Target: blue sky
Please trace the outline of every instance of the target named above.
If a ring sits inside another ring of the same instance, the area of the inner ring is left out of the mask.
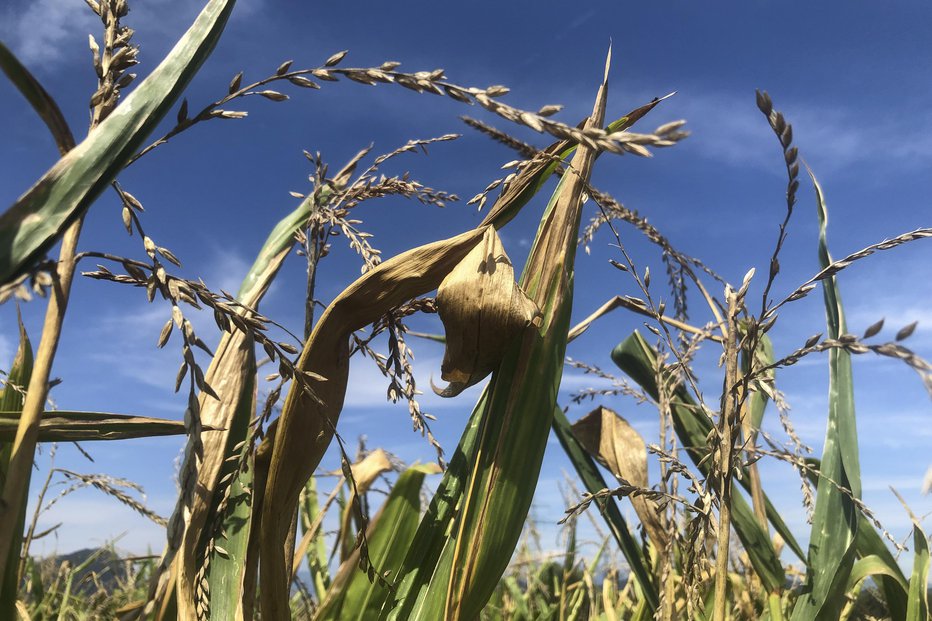
[[[297,67],[318,66],[334,51],[350,49],[344,66],[373,66],[395,59],[409,72],[443,67],[452,82],[466,86],[508,85],[510,104],[532,110],[554,102],[567,106],[558,118],[572,125],[590,109],[609,40],[614,50],[608,116],[616,117],[656,96],[678,91],[642,122],[644,131],[678,118],[687,118],[692,137],[649,160],[611,156],[600,159],[593,182],[648,218],[683,252],[699,257],[735,283],[753,266],[763,275],[784,210],[785,171],[777,142],[754,103],[754,88],[767,89],[795,129],[796,144],[823,184],[830,211],[829,242],[836,257],[930,222],[932,186],[932,43],[927,36],[932,10],[925,2],[901,2],[882,11],[867,3],[730,3],[717,11],[691,2],[625,4],[614,2],[330,3],[241,0],[218,48],[194,81],[187,96],[193,110],[223,95],[232,74],[245,69],[247,79],[267,76],[286,58]],[[386,85],[373,88],[345,81],[314,91],[287,89],[291,102],[246,101],[247,120],[203,123],[142,159],[121,177],[124,186],[144,203],[147,232],[183,260],[185,275],[201,277],[212,288],[234,290],[271,227],[296,204],[288,191],[308,191],[309,166],[301,150],[320,151],[334,170],[369,142],[379,154],[409,140],[462,132],[462,139],[430,147],[430,156],[407,154],[385,168],[464,198],[440,211],[400,199],[375,200],[356,211],[385,256],[470,228],[482,217],[464,202],[498,177],[512,153],[461,124],[458,115],[473,115],[541,146],[547,139],[455,102]],[[154,345],[170,308],[146,303],[141,291],[79,278],[54,373],[65,381],[52,393],[58,407],[180,418],[184,401],[170,391],[180,354]],[[913,372],[891,361],[858,357],[854,366],[865,498],[889,530],[902,539],[908,532],[908,517],[886,486],[895,485],[918,515],[932,511],[932,498],[919,494],[932,440],[929,399]],[[0,35],[56,97],[77,135],[86,127],[86,103],[95,85],[85,38],[100,29],[80,0],[4,0],[0,5]],[[852,333],[886,317],[885,340],[910,321],[921,322],[908,345],[932,358],[932,247],[920,242],[855,265],[839,278]],[[161,548],[161,530],[107,498],[88,490],[61,500],[41,524],[65,523],[54,536],[36,543],[36,552],[67,551],[100,543],[127,531],[119,546],[135,552]],[[97,462],[91,465],[70,446],[61,446],[55,465],[128,478],[144,485],[151,506],[165,515],[172,510],[180,439],[158,439],[86,445]],[[360,434],[408,461],[432,459],[429,444],[410,431],[405,406],[384,404],[385,382],[371,363],[356,362],[339,431],[352,444]],[[55,161],[57,153],[45,129],[9,85],[0,81],[0,202],[9,205]],[[150,71],[194,18],[197,2],[138,0],[125,23],[137,30],[142,76]],[[827,385],[825,358],[813,358],[777,376],[802,437],[818,450],[824,434]],[[816,214],[812,190],[803,183],[774,295],[786,294],[817,271]],[[606,264],[615,252],[603,233],[577,261],[576,320],[615,294],[637,294],[630,279]],[[126,238],[114,198],[104,195],[90,212],[80,248],[142,256],[139,240]],[[533,512],[553,546],[563,503],[558,488],[570,466],[550,441]],[[302,320],[303,262],[293,256],[263,305],[263,312],[299,332]],[[610,369],[609,349],[641,324],[635,317],[616,313],[569,347],[569,356]],[[787,353],[824,328],[820,295],[786,307],[773,334],[778,353]],[[763,465],[765,486],[803,540],[808,532],[794,474],[784,464]],[[439,417],[433,428],[450,454],[476,397],[475,389],[453,401],[424,395],[423,408]],[[359,273],[358,257],[338,247],[323,265],[318,295],[329,300]],[[522,265],[543,199],[502,232],[507,251]],[[649,407],[605,400],[654,442],[657,416]],[[439,374],[441,348],[414,340],[420,384]],[[0,369],[15,351],[15,308],[0,306]],[[621,229],[623,238],[639,265],[662,271],[658,254],[631,229]],[[709,347],[698,366],[709,396],[720,386],[715,353]],[[567,368],[561,402],[574,390],[605,385]],[[44,302],[36,300],[22,308],[35,342]],[[437,332],[440,322],[431,317],[411,321],[416,328]],[[195,321],[207,341],[213,321],[203,316]],[[595,405],[586,403],[569,411],[574,420]],[[707,320],[694,296],[695,324]]]

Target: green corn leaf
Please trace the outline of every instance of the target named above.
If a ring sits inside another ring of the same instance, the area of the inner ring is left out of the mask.
[[[925,621],[929,620],[928,585],[928,580],[930,565],[930,554],[928,540],[918,524],[914,524],[913,531],[913,542],[914,560],[913,569],[909,584],[909,597],[906,621]]]
[[[440,472],[436,464],[413,465],[399,476],[378,515],[371,521],[368,534],[369,554],[374,567],[382,573],[389,572],[388,576],[392,576],[400,570],[417,531],[421,505],[420,497],[424,476]],[[376,618],[384,603],[391,595],[388,589],[378,582],[371,582],[365,573],[358,568],[359,550],[356,550],[342,565],[314,619],[322,621],[331,619],[363,621]]]
[[[859,513],[856,544],[859,557],[864,558],[869,556],[882,561],[886,569],[875,574],[875,578],[884,594],[884,599],[891,615],[895,619],[904,618],[908,604],[908,589],[906,579],[898,562],[873,524],[863,515]]]
[[[201,435],[222,435],[214,442],[223,449],[213,453],[224,458],[213,478],[209,478],[202,467],[198,477],[212,484],[211,488],[203,488],[205,495],[203,502],[197,503],[199,522],[190,521],[201,530],[194,530],[190,524],[186,534],[181,561],[196,571],[179,574],[179,593],[182,579],[196,578],[204,552],[208,554],[206,577],[210,586],[209,593],[218,595],[209,599],[212,618],[225,619],[236,619],[243,605],[240,598],[231,595],[243,593],[246,578],[247,554],[252,512],[249,486],[252,481],[252,456],[249,451],[249,423],[256,411],[256,363],[251,338],[244,344],[249,350],[232,354],[229,359],[218,359],[218,368],[230,371],[228,366],[230,359],[243,362],[237,381],[238,394],[230,405],[231,413],[222,408],[216,418],[223,418],[230,428],[224,431]],[[231,476],[229,496],[220,482]],[[241,461],[245,467],[237,472],[236,467]],[[188,610],[179,606],[179,612]],[[202,512],[204,520],[199,519]]]
[[[450,576],[436,573],[437,566],[452,527],[452,521],[463,493],[467,478],[469,465],[477,456],[480,421],[488,403],[489,391],[487,387],[482,393],[466,426],[456,450],[421,521],[396,582],[396,596],[387,600],[380,613],[379,619],[390,618],[400,620],[411,618],[415,607],[424,594],[432,579],[447,580]]]
[[[882,561],[885,566],[885,570],[876,572],[873,577],[880,587],[884,594],[884,599],[891,615],[895,619],[904,618],[908,603],[908,583],[902,569],[881,535],[872,523],[863,515],[859,513],[858,518],[858,529],[856,543],[857,551],[859,558],[873,557],[873,562]],[[807,476],[813,485],[818,485],[818,476],[814,473],[821,470],[821,461],[814,458],[807,458]]]
[[[609,497],[599,507],[599,511],[620,548],[651,609],[655,610],[659,604],[659,597],[653,581],[650,566],[639,543],[632,535],[614,499]],[[562,410],[558,407],[554,409],[553,429],[560,443],[588,492],[595,493],[609,487],[593,459],[573,434],[570,424]]]
[[[18,414],[22,409],[25,390],[31,378],[34,359],[30,340],[20,317],[18,317],[19,333],[19,344],[7,374],[0,396],[0,409],[11,412],[18,420]],[[19,515],[15,527],[14,536],[5,567],[5,572],[0,583],[0,619],[16,619],[15,606],[19,593],[20,574],[19,570],[22,545],[22,535],[25,525],[25,516],[27,507],[24,502],[19,508]],[[5,437],[0,443],[0,489],[6,479],[12,445]],[[13,432],[14,436],[17,423],[13,421]]]
[[[835,347],[829,351],[829,412],[819,480],[809,546],[807,579],[805,587],[793,610],[792,621],[838,618],[844,599],[844,591],[855,560],[859,513],[851,496],[837,487],[842,485],[856,498],[860,498],[861,491],[858,447],[850,353]],[[822,280],[828,333],[830,338],[837,338],[846,332],[844,315],[835,276]],[[831,262],[826,239],[827,211],[822,190],[813,174],[809,171],[816,193],[819,222],[819,263],[824,270]]]
[[[859,558],[853,565],[846,588],[846,592],[851,600],[857,598],[857,591],[861,584],[865,579],[883,575],[887,576],[896,580],[900,580],[902,576],[898,576],[881,557],[874,555],[869,555]],[[904,580],[903,587],[908,589],[908,585]]]
[[[758,575],[768,590],[774,592],[781,591],[785,584],[785,573],[768,535],[757,521],[750,506],[741,495],[735,494],[733,498],[733,525]],[[705,439],[711,429],[711,422],[698,412],[698,407],[684,386],[679,386],[671,398],[671,408],[675,431],[690,458],[705,476],[709,474],[709,461],[702,462],[704,455],[700,447],[705,446]],[[611,355],[613,362],[655,399],[660,398],[654,374],[656,353],[636,330],[632,335],[613,350]],[[791,532],[773,506],[767,501],[767,517],[790,547],[795,549],[801,557],[802,553]],[[741,482],[747,486],[746,475]]]
[[[194,24],[160,65],[83,141],[65,155],[4,213],[0,217],[0,284],[6,284],[22,274],[37,259],[50,248],[72,222],[83,214],[100,193],[112,182],[173,104],[215,46],[234,6],[234,0],[211,0],[205,7]]]

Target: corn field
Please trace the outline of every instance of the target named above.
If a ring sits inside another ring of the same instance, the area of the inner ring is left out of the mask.
[[[829,252],[828,196],[796,144],[790,118],[763,89],[755,94],[762,128],[772,137],[772,164],[785,182],[785,203],[769,231],[770,262],[732,283],[700,259],[688,255],[644,217],[598,186],[592,171],[651,157],[690,139],[687,121],[651,122],[670,95],[635,102],[613,90],[612,56],[583,70],[593,84],[586,118],[558,121],[559,104],[528,110],[507,103],[508,88],[461,86],[440,69],[409,72],[396,62],[354,68],[342,51],[309,68],[287,60],[259,80],[239,72],[213,102],[196,105],[188,85],[211,55],[235,9],[235,0],[209,0],[181,39],[154,68],[132,74],[140,60],[127,0],[85,0],[100,28],[90,38],[95,84],[86,136],[81,139],[39,76],[0,43],[0,67],[53,137],[60,158],[0,215],[0,302],[45,315],[40,334],[4,324],[2,332],[19,343],[12,360],[0,360],[0,489],[0,619],[386,619],[734,620],[929,619],[929,539],[917,514],[906,544],[889,534],[863,499],[852,358],[892,359],[932,395],[932,365],[907,346],[917,324],[898,326],[891,340],[882,340],[883,319],[856,334],[848,328],[837,275],[903,245],[927,245],[932,227],[916,228],[837,258]],[[410,153],[457,140],[454,134],[412,140],[382,155],[366,147],[342,165],[306,151],[311,190],[293,193],[291,212],[268,219],[266,239],[234,294],[185,274],[157,210],[146,210],[123,173],[223,121],[251,122],[239,106],[250,97],[282,106],[326,90],[374,86],[382,97],[400,89],[486,110],[501,127],[467,117],[471,130],[513,151],[500,179],[473,179],[482,191],[468,201],[482,213],[476,226],[384,258],[356,213],[364,202],[390,196],[410,198],[433,210],[458,197],[382,169]],[[152,345],[181,353],[174,391],[185,396],[183,417],[159,418],[123,413],[57,409],[51,400],[57,349],[64,334],[74,278],[93,279],[102,290],[122,289],[164,311],[165,322]],[[149,557],[122,558],[106,545],[75,564],[46,562],[31,555],[42,508],[58,501],[54,480],[69,491],[93,487],[164,528],[164,546]],[[164,518],[139,501],[131,480],[52,467],[44,483],[34,475],[34,462],[54,458],[57,443],[96,443],[174,435],[184,438],[175,506]],[[364,358],[384,379],[389,401],[405,403],[413,429],[430,446],[434,461],[405,464],[386,446],[352,448],[340,432],[344,404],[354,390],[349,364]],[[828,412],[821,455],[812,454],[796,434],[777,372],[809,361],[828,371]],[[564,549],[551,553],[535,539],[536,519],[530,515],[546,451],[561,451],[572,467],[565,490]],[[608,238],[619,285],[585,321],[572,322],[578,254],[598,237]],[[760,461],[781,461],[796,471],[811,525],[805,546],[769,497]],[[101,196],[116,197],[134,254],[84,248],[84,221]],[[597,331],[625,312],[645,327],[605,344],[615,371],[567,358],[567,345],[588,330]],[[426,386],[461,406],[476,393],[456,446],[444,451],[420,402]],[[771,331],[799,300],[820,297],[827,321],[804,343],[777,342]],[[259,310],[265,297],[278,284],[306,291],[299,335]],[[609,380],[611,387],[575,395],[591,411],[572,420],[559,390],[567,367]],[[338,244],[349,245],[361,274],[330,297],[320,285]],[[661,437],[645,438],[629,420],[602,403],[617,394],[652,410]],[[438,383],[415,375],[413,350],[431,341],[444,345]],[[781,279],[781,260],[788,252],[812,254],[814,270],[802,283]],[[523,269],[509,258],[512,229],[535,220]],[[636,235],[658,250],[665,273],[658,278],[628,242]],[[818,247],[800,248],[787,231],[801,217],[818,228]],[[411,318],[437,314],[443,333],[409,331]],[[583,553],[578,533],[584,520],[600,535],[594,553]],[[288,258],[306,265],[306,280],[295,284],[282,276]],[[550,144],[537,147],[513,135],[518,128],[534,131]],[[778,418],[784,437],[762,431],[764,418]],[[700,352],[714,351],[718,366],[698,364]],[[198,312],[213,318],[210,327],[193,321]]]

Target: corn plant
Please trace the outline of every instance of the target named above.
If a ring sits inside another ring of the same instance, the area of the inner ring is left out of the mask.
[[[819,272],[777,303],[770,299],[799,185],[800,162],[790,126],[763,92],[756,103],[780,142],[787,175],[787,204],[758,311],[748,301],[754,270],[734,287],[702,262],[679,252],[655,226],[591,183],[592,168],[602,152],[647,156],[686,137],[680,120],[641,134],[630,130],[663,101],[659,98],[606,125],[609,61],[589,116],[575,127],[552,119],[559,105],[526,112],[502,102],[506,87],[468,88],[449,81],[442,70],[404,73],[394,61],[363,68],[344,67],[345,51],[334,54],[317,67],[296,69],[286,60],[268,76],[250,83],[238,72],[223,95],[194,113],[182,93],[221,36],[235,1],[210,0],[189,30],[157,68],[124,98],[136,59],[126,0],[87,0],[104,27],[102,45],[90,38],[97,84],[88,136],[77,143],[56,102],[11,52],[0,44],[0,66],[49,128],[63,157],[0,217],[0,299],[51,292],[37,352],[20,325],[20,344],[0,396],[0,481],[5,510],[0,513],[0,615],[79,617],[96,607],[72,592],[77,569],[44,576],[28,556],[37,519],[26,529],[26,492],[37,443],[186,434],[177,501],[166,523],[166,547],[120,588],[121,608],[100,613],[140,619],[526,619],[819,619],[852,618],[867,577],[877,583],[885,608],[894,618],[927,619],[928,542],[916,518],[913,569],[908,580],[882,537],[886,534],[861,500],[850,356],[871,353],[903,360],[932,387],[932,366],[898,343],[871,343],[879,324],[860,337],[848,334],[835,275],[868,255],[932,236],[932,229],[921,228],[833,261],[828,251],[826,199],[812,171],[819,222]],[[520,153],[511,173],[469,201],[488,211],[478,227],[383,259],[352,213],[364,201],[395,194],[437,206],[456,197],[411,180],[375,174],[387,160],[456,135],[413,141],[370,161],[364,148],[333,176],[320,156],[309,154],[312,187],[272,229],[235,296],[171,273],[181,259],[146,233],[142,204],[118,181],[122,171],[185,132],[213,119],[244,119],[236,104],[248,95],[284,103],[286,87],[309,93],[342,80],[372,85],[395,85],[472,104],[556,139],[543,150],[477,120],[468,124]],[[157,346],[180,341],[181,363],[174,390],[188,386],[183,422],[98,412],[45,411],[55,353],[77,265],[89,257],[101,263],[83,276],[145,290],[148,302],[168,305]],[[647,317],[654,343],[637,331],[611,351],[612,359],[631,381],[618,380],[618,391],[657,405],[661,423],[660,444],[648,444],[623,417],[603,405],[571,424],[558,400],[568,342],[616,308]],[[413,424],[437,449],[438,464],[403,465],[381,448],[350,457],[339,429],[352,355],[369,356],[389,381],[391,399],[407,401]],[[829,424],[820,461],[780,445],[760,430],[769,403],[783,408],[775,372],[819,351],[829,356]],[[418,312],[437,312],[445,328],[440,396],[451,398],[488,379],[448,465],[420,407],[404,319]],[[535,559],[520,545],[551,428],[588,492],[568,510],[567,543],[561,561]],[[642,297],[616,296],[578,326],[571,328],[576,250],[604,226],[612,230],[619,254],[612,264],[632,278]],[[788,460],[815,489],[812,533],[805,551],[767,496],[756,462],[764,457]],[[304,332],[292,342],[271,337],[276,322],[258,311],[262,300],[296,246],[307,262]],[[84,215],[109,186],[121,200],[123,226],[141,240],[142,259],[77,249]],[[820,284],[823,288],[828,331],[781,358],[767,335],[784,309]],[[555,176],[559,179],[541,217],[529,256],[518,280],[499,233]],[[330,245],[339,233],[362,260],[362,274],[317,314],[314,289]],[[628,223],[660,249],[670,283],[672,315],[615,229],[614,222]],[[722,353],[722,388],[717,405],[707,402],[691,366],[697,350],[710,344]],[[575,520],[595,504],[609,533],[588,563],[579,560]],[[210,309],[222,338],[215,349],[208,348],[185,313],[191,309]],[[341,457],[337,482],[322,503],[321,462],[333,444]],[[695,327],[686,313],[687,290],[696,290],[707,306],[709,322]],[[276,366],[271,391],[260,399],[257,351]],[[57,470],[68,481],[123,493],[104,478]],[[803,565],[803,585],[794,586],[781,556],[783,546]],[[395,472],[378,513],[369,519],[372,490]],[[629,498],[643,535],[624,519],[614,498]],[[328,518],[338,524],[332,547],[340,562],[332,567],[323,525]],[[149,137],[180,98],[174,124],[160,137]],[[425,477],[443,472],[432,498],[422,504]],[[660,462],[661,478],[651,485],[647,465],[651,454]],[[625,583],[614,560],[616,547],[631,570]],[[582,207],[587,196],[599,213],[584,225]],[[390,354],[379,355],[372,342],[386,334]],[[599,465],[620,483],[610,489]],[[44,258],[60,242],[58,261]],[[307,563],[310,586],[298,576]]]

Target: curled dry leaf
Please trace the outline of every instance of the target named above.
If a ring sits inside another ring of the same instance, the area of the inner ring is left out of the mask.
[[[514,340],[539,314],[538,307],[515,282],[513,267],[494,228],[489,227],[478,245],[451,271],[438,288],[437,307],[446,332],[446,347],[441,369],[442,379],[450,383],[445,389],[433,388],[438,395],[452,397],[485,378],[499,365],[506,349]]]
[[[349,337],[355,331],[375,321],[387,312],[408,300],[437,288],[446,276],[484,237],[487,227],[483,226],[458,236],[412,249],[382,263],[362,276],[335,299],[321,317],[296,364],[298,372],[311,371],[317,377],[327,378],[326,383],[311,378],[305,385],[296,383],[292,385],[280,416],[273,422],[256,458],[257,471],[262,463],[267,463],[268,470],[261,507],[260,552],[260,595],[263,617],[286,618],[290,569],[281,543],[287,536],[300,491],[319,463],[329,445],[342,409],[349,372]]]
[[[356,486],[356,491],[361,494],[366,492],[378,478],[382,474],[392,470],[392,464],[387,453],[383,449],[379,448],[369,453],[366,457],[351,465],[351,470]]]
[[[648,488],[647,463],[647,450],[643,438],[624,418],[609,408],[600,406],[572,424],[572,431],[582,445],[599,463],[605,467],[620,481],[624,481],[633,486],[644,488]],[[646,530],[651,541],[661,550],[666,543],[667,536],[659,517],[659,511],[655,502],[645,497],[632,495],[630,498],[639,519]]]

